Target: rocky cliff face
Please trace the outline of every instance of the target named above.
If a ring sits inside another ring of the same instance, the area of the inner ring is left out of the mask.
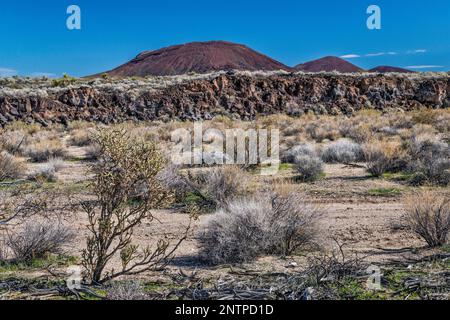
[[[105,123],[112,123],[127,120],[191,120],[210,119],[217,115],[225,115],[251,121],[255,116],[282,113],[295,116],[310,112],[317,114],[350,115],[360,109],[395,110],[409,110],[422,107],[433,108],[450,108],[450,76],[446,74],[418,75],[402,75],[398,74],[378,75],[298,74],[279,73],[275,74],[251,73],[220,73],[199,77],[184,77],[182,81],[174,81],[174,79],[158,78],[143,80],[85,80],[64,88],[52,88],[50,83],[35,84],[17,89],[5,83],[0,87],[0,125],[16,120],[40,123],[44,125],[52,123],[66,123],[73,120],[97,121]]]

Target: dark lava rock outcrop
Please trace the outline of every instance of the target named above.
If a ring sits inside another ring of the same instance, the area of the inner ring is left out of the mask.
[[[164,77],[150,78],[144,81],[126,79],[109,82],[105,80],[86,81],[64,88],[54,88],[41,84],[17,89],[2,85],[0,89],[0,124],[4,125],[10,121],[19,120],[44,124],[63,123],[73,120],[97,121],[105,123],[112,123],[127,120],[193,120],[210,119],[218,115],[225,115],[246,120],[252,120],[258,115],[266,115],[280,113],[297,116],[307,113],[337,115],[341,114],[350,115],[361,109],[375,109],[387,112],[391,110],[409,110],[423,107],[430,108],[446,108],[450,106],[450,76],[446,74],[424,75],[415,74],[407,75],[362,75],[263,73],[218,73],[202,77],[191,78],[185,75],[182,80],[172,77]]]

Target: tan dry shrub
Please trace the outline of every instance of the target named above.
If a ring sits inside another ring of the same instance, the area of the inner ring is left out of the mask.
[[[78,147],[86,146],[90,145],[92,142],[92,135],[95,133],[91,130],[83,129],[76,129],[71,132],[70,137],[68,141],[69,145],[74,146],[80,146]]]
[[[42,126],[38,124],[34,123],[35,124],[28,124],[24,122],[20,121],[16,121],[14,122],[6,124],[8,125],[4,128],[8,131],[23,131],[30,135],[32,135],[38,132],[43,130]]]
[[[407,196],[404,202],[406,213],[406,222],[411,231],[424,240],[425,240],[430,247],[436,247],[446,244],[449,238],[450,226],[450,196],[440,196],[428,191],[424,191]]]
[[[25,153],[30,159],[33,162],[42,162],[47,161],[51,158],[64,158],[66,155],[66,150],[59,138],[55,138],[53,139],[45,139],[32,143],[26,148]]]
[[[19,154],[19,155],[23,154],[24,149],[29,141],[29,137],[28,133],[22,130],[6,131],[0,131],[0,150],[5,150],[10,153],[16,155],[14,154]]]
[[[248,174],[238,166],[224,165],[224,166],[207,169],[202,169],[194,173],[189,172],[187,179],[187,187],[188,192],[201,199],[202,205],[206,207],[215,208],[226,206],[228,202],[237,197],[244,195],[248,190],[248,186],[250,178]]]
[[[374,133],[372,125],[368,123],[364,122],[363,122],[352,128],[351,128],[348,136],[356,142],[359,143],[364,143],[369,141],[373,139],[374,137]]]
[[[25,164],[21,161],[16,158],[12,155],[5,151],[0,153],[0,181],[8,179],[16,179],[20,177],[25,174],[26,168]]]
[[[382,141],[372,141],[363,145],[364,157],[365,157],[367,170],[370,174],[376,177],[380,177],[385,173],[391,170],[396,164],[396,160],[401,157],[402,153],[400,145],[397,141],[380,140]]]

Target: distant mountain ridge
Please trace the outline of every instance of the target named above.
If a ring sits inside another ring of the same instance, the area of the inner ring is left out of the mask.
[[[328,56],[323,58],[300,64],[294,67],[295,71],[314,72],[323,72],[321,71],[330,72],[334,71],[346,73],[359,72],[363,72],[364,70],[343,59],[336,57]]]
[[[151,75],[156,76],[168,76],[192,73],[205,73],[217,71],[239,70],[248,71],[275,71],[282,70],[290,72],[302,71],[307,72],[334,72],[349,73],[372,72],[386,73],[388,72],[409,73],[413,71],[396,67],[386,66],[377,67],[369,70],[365,70],[341,58],[329,56],[290,67],[276,60],[258,52],[244,45],[223,41],[211,41],[207,42],[194,42],[180,45],[176,45],[151,51],[144,51],[128,62],[105,73],[115,77],[130,77],[134,76],[143,77]],[[101,73],[93,76],[101,76]]]

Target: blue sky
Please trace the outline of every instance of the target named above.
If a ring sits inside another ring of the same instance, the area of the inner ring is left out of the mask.
[[[450,71],[450,0],[347,0],[335,1],[263,0],[191,1],[171,0],[161,1],[139,0],[116,1],[94,0],[17,0],[0,2],[0,76],[18,75],[60,75],[65,72],[75,76],[82,76],[108,70],[131,59],[142,51],[192,41],[225,40],[245,44],[288,65],[293,65],[327,55],[350,56],[349,61],[366,68],[382,65],[393,65],[403,67],[415,67],[419,70]],[[66,8],[74,3],[82,9],[82,29],[70,31],[66,28]],[[372,4],[379,5],[382,11],[382,30],[368,30],[366,8]]]

